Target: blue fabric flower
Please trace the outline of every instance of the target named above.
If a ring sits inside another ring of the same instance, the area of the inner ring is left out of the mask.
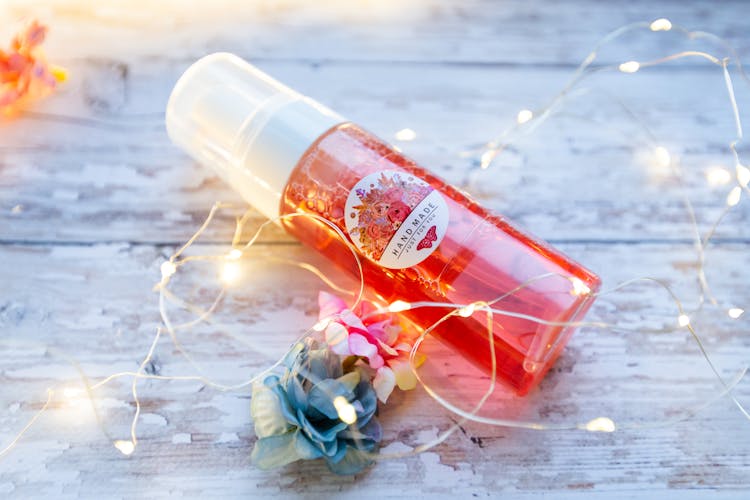
[[[355,474],[372,462],[367,453],[375,450],[383,432],[376,418],[377,397],[368,376],[356,366],[345,373],[340,357],[324,348],[318,348],[314,340],[295,345],[285,360],[286,370],[283,376],[270,375],[254,387],[251,410],[258,439],[252,453],[252,460],[258,466],[266,469],[285,465],[297,460],[323,458],[334,473],[341,474]]]

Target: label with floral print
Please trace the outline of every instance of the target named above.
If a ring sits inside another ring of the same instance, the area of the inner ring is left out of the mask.
[[[353,243],[366,256],[384,267],[395,269],[411,267],[421,262],[437,249],[445,234],[449,219],[448,207],[442,195],[424,181],[410,174],[393,170],[386,170],[368,175],[360,180],[349,193],[345,208],[346,228]]]

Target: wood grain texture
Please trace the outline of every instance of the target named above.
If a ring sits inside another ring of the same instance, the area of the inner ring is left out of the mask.
[[[727,146],[734,133],[721,70],[695,59],[626,76],[609,70],[591,78],[551,121],[504,152],[490,171],[479,171],[476,158],[458,154],[503,132],[521,108],[540,109],[564,86],[574,68],[605,32],[622,24],[667,16],[678,23],[724,36],[745,56],[750,48],[745,27],[750,8],[746,2],[630,2],[620,5],[581,0],[564,4],[514,1],[321,2],[281,1],[161,2],[155,6],[115,0],[97,8],[71,0],[53,2],[8,0],[0,6],[0,33],[6,38],[19,16],[38,15],[51,21],[50,56],[70,68],[71,80],[33,113],[0,126],[0,447],[43,406],[48,386],[57,388],[49,409],[12,452],[0,460],[0,495],[15,498],[266,497],[361,498],[439,497],[590,498],[745,498],[750,491],[750,424],[725,397],[687,420],[661,427],[646,424],[679,417],[722,392],[694,342],[684,330],[655,335],[583,329],[577,333],[539,391],[511,406],[501,399],[487,406],[513,418],[556,423],[581,422],[602,415],[612,416],[624,428],[612,434],[522,430],[467,423],[443,444],[421,455],[386,461],[353,478],[332,477],[320,462],[299,463],[270,473],[253,468],[248,458],[254,439],[246,392],[220,392],[200,382],[144,381],[139,387],[143,408],[136,454],[123,458],[111,441],[127,438],[134,407],[127,378],[96,391],[105,433],[81,396],[66,397],[63,389],[79,387],[77,372],[62,353],[74,358],[92,380],[139,367],[160,321],[153,285],[163,260],[194,232],[215,200],[235,201],[241,206],[222,214],[195,251],[223,252],[243,203],[207,169],[194,164],[170,144],[163,127],[163,109],[174,81],[194,58],[217,49],[235,51],[283,81],[334,108],[388,140],[404,126],[417,131],[416,141],[397,143],[406,153],[600,273],[606,287],[642,275],[666,280],[688,307],[696,304],[698,260],[683,199],[693,202],[700,230],[705,232],[723,207],[730,184],[707,186],[709,167],[733,168]],[[331,265],[273,229],[243,265],[247,277],[210,323],[179,338],[205,374],[225,384],[245,380],[274,360],[315,319],[318,279],[293,267],[267,263],[268,257],[311,262],[334,274]],[[728,319],[726,307],[749,307],[750,204],[744,199],[725,221],[707,255],[707,276],[721,307],[695,316],[695,326],[723,378],[732,379],[750,360],[750,318]],[[456,420],[420,390],[399,394],[380,412],[387,452],[406,452],[450,427]],[[678,315],[669,297],[655,286],[641,283],[598,299],[588,319],[615,322],[636,330],[672,325]],[[609,65],[707,45],[681,43],[675,34],[630,37],[601,53],[600,62]],[[215,269],[205,264],[175,282],[179,290],[205,305],[214,290]],[[166,338],[161,340],[150,373],[187,376],[197,372]],[[653,166],[652,147],[665,144],[684,171],[684,184]],[[735,75],[739,107],[750,110],[750,88]],[[451,398],[466,379],[446,369],[445,391]],[[743,378],[733,394],[750,406],[750,386]],[[630,115],[644,117],[652,137]]]
[[[76,1],[6,0],[0,12],[12,18],[42,14],[55,24],[53,55],[76,58],[88,56],[134,60],[171,58],[191,61],[205,54],[206,50],[229,50],[253,58],[299,62],[382,62],[388,64],[414,61],[444,64],[550,65],[554,66],[578,64],[603,34],[627,23],[649,21],[664,16],[691,29],[710,31],[727,39],[742,52],[750,48],[744,33],[750,7],[741,0],[725,0],[720,9],[710,0],[691,1],[663,0],[657,3],[646,0],[635,0],[612,7],[604,2],[589,0],[561,3],[536,1],[524,2],[415,0],[411,2],[392,0],[353,2],[342,0],[314,3],[291,0],[260,0],[238,3],[234,0],[218,0],[208,3],[197,0],[167,0],[154,5],[134,5],[126,0],[111,0],[104,6],[94,8]],[[602,54],[603,60],[615,62],[654,44],[648,37],[636,36]],[[677,48],[676,40],[666,36],[659,42],[666,51]],[[9,33],[12,27],[2,26]]]
[[[337,66],[318,68],[284,62],[262,64],[262,68],[332,107],[390,141],[396,131],[408,126],[419,132],[417,141],[399,144],[407,153],[486,203],[547,239],[611,239],[628,240],[690,238],[692,229],[683,204],[683,194],[697,206],[700,225],[705,231],[724,203],[729,186],[706,189],[706,169],[715,166],[734,169],[728,145],[735,134],[719,67],[665,75],[662,69],[641,75],[606,74],[592,80],[587,95],[571,101],[561,114],[499,156],[491,170],[480,171],[476,155],[465,159],[459,154],[511,125],[519,108],[544,106],[569,78],[570,70],[429,67]],[[239,201],[238,197],[207,169],[194,164],[172,146],[164,130],[161,114],[174,81],[188,64],[164,62],[137,65],[121,88],[107,81],[122,77],[108,65],[91,62],[73,66],[73,82],[51,101],[44,111],[99,120],[80,125],[27,118],[4,126],[0,147],[3,238],[13,240],[176,242],[186,239],[214,200]],[[648,153],[655,143],[668,145],[686,172],[684,189],[677,189],[675,177],[654,169]],[[619,97],[633,112],[652,119],[648,125],[658,142],[650,141],[643,128],[612,100]],[[750,208],[743,204],[727,219],[731,224],[748,217]],[[750,95],[738,80],[739,104],[750,110]],[[721,226],[719,236],[748,238],[747,226],[726,234]],[[112,111],[96,109],[107,101]],[[11,209],[19,204],[24,209],[18,214]],[[681,93],[671,91],[680,84]]]
[[[750,487],[750,427],[726,399],[692,419],[665,428],[626,430],[613,434],[525,431],[469,424],[442,445],[421,456],[384,462],[354,479],[331,477],[322,464],[300,463],[280,471],[264,472],[251,467],[248,456],[253,440],[247,393],[221,393],[200,383],[147,381],[139,385],[144,411],[139,428],[140,444],[136,455],[124,459],[98,429],[88,406],[58,395],[43,418],[4,463],[0,486],[20,497],[40,495],[125,496],[177,493],[188,496],[296,493],[342,497],[351,493],[400,497],[404,492],[446,494],[459,496],[577,491],[654,492],[676,488],[738,491]],[[42,246],[6,246],[1,250],[7,279],[18,288],[2,301],[2,330],[13,333],[12,356],[3,358],[3,396],[7,403],[0,424],[5,431],[17,428],[38,409],[48,386],[78,387],[74,369],[57,354],[59,348],[77,359],[92,379],[137,368],[158,324],[149,287],[158,277],[158,266],[170,249],[143,245]],[[624,422],[676,416],[711,396],[718,389],[689,336],[679,332],[656,336],[579,331],[537,394],[514,408],[515,418],[557,422],[578,422],[600,415],[621,415]],[[264,246],[247,262],[254,281],[236,291],[212,324],[181,337],[182,344],[207,373],[225,383],[241,382],[269,363],[305,326],[314,322],[316,279],[284,267],[267,268],[262,259],[270,254],[314,263],[331,272],[330,265],[298,245]],[[637,274],[670,277],[683,297],[695,290],[690,264],[695,259],[691,248],[659,245],[596,245],[566,245],[562,249],[602,272],[606,286]],[[398,395],[381,413],[387,450],[404,451],[431,438],[454,421],[421,391]],[[637,286],[626,292],[600,298],[591,317],[622,322],[628,326],[650,325],[672,307],[668,299],[649,286]],[[736,334],[737,323],[715,317],[697,326],[724,376],[731,377],[746,361],[748,338]],[[127,379],[98,391],[98,401],[110,438],[126,438],[133,409]],[[166,338],[157,349],[153,371],[165,375],[195,374]],[[747,288],[742,276],[722,267],[710,276],[723,284],[722,294],[738,297]],[[717,263],[746,256],[748,245],[728,245],[711,255]],[[191,281],[208,290],[213,267],[191,269]],[[750,395],[747,382],[737,387],[737,397],[746,402]],[[201,253],[219,252],[224,247],[201,247]],[[43,260],[44,264],[32,278],[26,274]],[[104,473],[118,481],[102,482]]]

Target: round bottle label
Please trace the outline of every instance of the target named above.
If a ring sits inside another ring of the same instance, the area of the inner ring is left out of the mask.
[[[436,250],[445,235],[449,218],[448,207],[442,195],[424,181],[410,174],[393,170],[386,170],[363,177],[349,193],[345,207],[346,229],[354,245],[366,256],[384,267],[395,269],[411,267],[421,262]]]

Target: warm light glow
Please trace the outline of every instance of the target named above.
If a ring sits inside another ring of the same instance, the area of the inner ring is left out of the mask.
[[[736,319],[738,319],[744,313],[744,309],[740,308],[732,308],[728,310],[728,314],[731,318]]]
[[[63,389],[63,393],[64,397],[70,399],[79,397],[85,392],[81,389],[76,387],[67,387]]]
[[[706,178],[709,185],[713,187],[725,185],[729,183],[732,178],[730,172],[726,169],[722,167],[710,167],[706,172]]]
[[[750,169],[740,164],[736,164],[736,172],[738,183],[743,187],[747,187],[750,182]]]
[[[400,141],[411,141],[415,139],[416,135],[415,131],[409,128],[404,128],[395,134],[396,139]]]
[[[657,146],[654,150],[654,158],[655,162],[658,167],[666,167],[670,166],[671,162],[671,156],[669,152],[665,147],[661,146]]]
[[[74,419],[77,421],[81,421],[84,416],[86,411],[89,407],[89,400],[88,396],[83,388],[71,386],[73,387],[66,387],[62,390],[62,394],[65,400],[67,406],[75,411],[67,415],[69,419]]]
[[[730,192],[727,197],[726,201],[727,205],[731,207],[736,206],[739,202],[741,198],[742,190],[739,186],[735,186]]]
[[[466,318],[471,316],[475,311],[475,306],[474,304],[470,304],[466,306],[459,309],[457,313],[460,316]]]
[[[624,73],[633,73],[637,72],[640,68],[640,64],[636,61],[629,61],[623,63],[619,65],[619,70]]]
[[[484,153],[483,153],[481,157],[481,161],[480,165],[481,169],[487,169],[496,155],[496,152],[493,150],[489,150]]]
[[[240,278],[241,274],[241,270],[239,265],[235,262],[225,262],[222,268],[221,275],[221,280],[226,284],[232,284],[236,282]]]
[[[132,454],[135,450],[135,446],[133,442],[129,440],[118,440],[113,443],[116,448],[124,455],[128,456]]]
[[[609,418],[605,417],[598,417],[588,422],[585,427],[586,431],[599,432],[613,432],[616,430],[616,426],[614,422]]]
[[[397,300],[392,303],[388,306],[388,310],[395,313],[405,311],[411,309],[411,304],[405,301]]]
[[[572,294],[578,296],[590,294],[591,290],[583,281],[576,277],[572,277],[570,280],[573,287]]]
[[[524,109],[518,112],[517,119],[518,124],[522,124],[527,122],[533,118],[533,114],[532,110]]]
[[[690,323],[690,317],[684,314],[680,314],[678,318],[678,323],[680,327],[685,327],[689,325]]]
[[[343,396],[337,396],[333,401],[334,406],[338,414],[340,420],[345,423],[350,425],[355,423],[357,420],[356,410],[352,404]]]
[[[658,31],[669,31],[672,27],[672,23],[668,19],[664,18],[660,18],[653,21],[650,26],[650,29],[655,32]]]
[[[176,270],[176,267],[174,263],[170,261],[166,261],[162,263],[160,268],[161,272],[162,278],[168,278],[175,274]]]
[[[243,254],[242,250],[237,249],[233,249],[227,254],[226,258],[230,260],[237,260],[241,258]]]

